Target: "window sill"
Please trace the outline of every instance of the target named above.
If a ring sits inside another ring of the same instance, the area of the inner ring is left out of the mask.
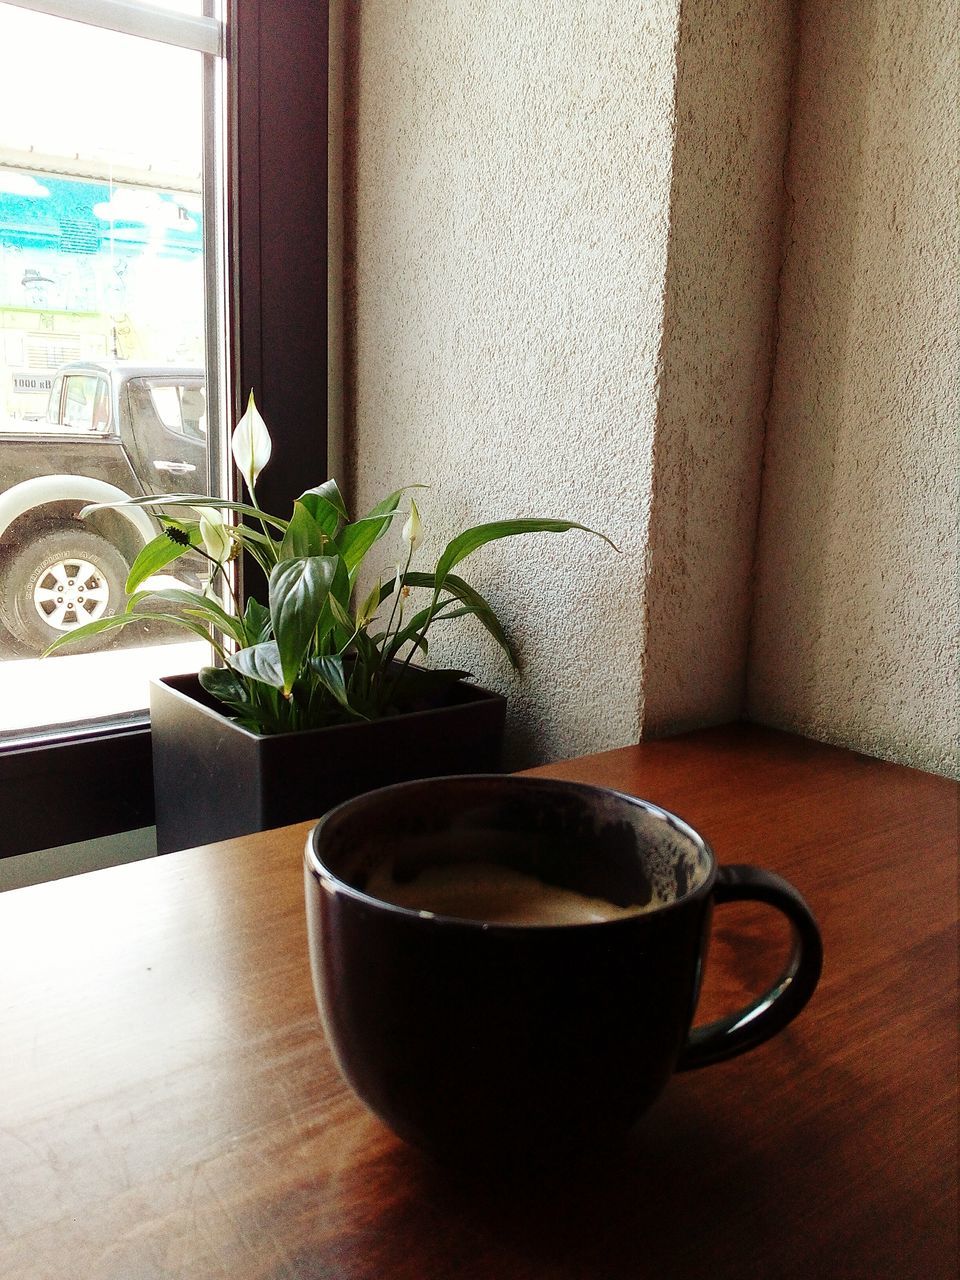
[[[91,726],[77,733],[57,730],[0,748],[0,811],[9,816],[0,830],[0,858],[92,839],[152,825],[154,813],[150,725],[145,713],[110,723]]]

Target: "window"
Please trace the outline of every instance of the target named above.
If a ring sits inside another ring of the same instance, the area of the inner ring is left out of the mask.
[[[169,431],[203,443],[206,435],[206,399],[203,381],[172,383],[155,380],[144,380],[154,411],[164,427]]]
[[[260,484],[266,505],[289,503],[303,487],[303,477],[324,474],[326,370],[322,356],[326,342],[326,105],[327,7],[323,0],[292,0],[267,7],[266,0],[230,0],[223,13],[226,37],[225,79],[230,121],[225,167],[227,174],[228,317],[216,338],[230,335],[234,369],[227,396],[235,414],[251,385],[267,415],[278,449]],[[0,746],[0,809],[17,817],[0,830],[0,855],[148,825],[152,818],[148,724],[142,715],[112,727],[38,733],[33,740]],[[57,368],[74,360],[105,358],[104,335],[87,331],[75,334],[42,334],[47,364],[30,374],[43,414]],[[160,7],[113,0],[63,0],[48,4],[25,4],[75,16],[87,9],[125,21],[139,8],[156,27]],[[202,407],[186,385],[178,397],[184,443],[216,432],[207,396]],[[177,433],[169,392],[164,406],[148,390],[154,414],[171,436]],[[68,793],[82,796],[82,802],[59,814],[43,797]],[[88,244],[82,218],[67,228],[67,242],[81,248]],[[176,4],[182,14],[211,16],[209,3]],[[171,224],[190,214],[188,205],[177,206]],[[31,278],[27,285],[41,294],[46,282]],[[20,335],[11,334],[10,346],[16,350]]]
[[[192,376],[176,377],[161,374],[133,376],[124,384],[123,395],[126,412],[140,424],[139,458],[144,491],[156,493],[186,493],[207,492],[206,386],[203,372],[197,369]]]
[[[72,430],[83,431],[103,430],[108,422],[108,400],[106,380],[94,375],[73,375],[64,378],[62,384],[62,412],[57,421]]]
[[[81,25],[54,12],[28,12],[19,4],[0,3],[0,321],[8,336],[0,360],[0,628],[0,736],[144,712],[150,676],[195,669],[211,659],[208,645],[159,621],[100,632],[42,662],[44,650],[86,623],[124,612],[126,575],[141,549],[162,532],[152,508],[89,512],[89,506],[166,492],[208,491],[211,477],[226,471],[211,454],[221,445],[216,429],[205,435],[208,383],[212,423],[220,422],[216,359],[207,377],[207,339],[224,331],[216,227],[221,224],[222,188],[213,159],[222,149],[219,111],[210,110],[220,57],[203,49],[222,46],[220,22],[98,1],[69,7],[89,19]],[[153,583],[203,590],[199,557],[184,557]],[[131,14],[152,20],[157,30],[106,30],[102,19]],[[204,401],[188,435],[180,407],[180,391],[188,387]],[[46,413],[30,378],[50,369],[56,386]],[[28,49],[43,50],[40,78]]]

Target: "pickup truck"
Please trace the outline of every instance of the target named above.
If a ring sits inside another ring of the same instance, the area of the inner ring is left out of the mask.
[[[165,492],[209,492],[204,370],[113,362],[72,364],[62,367],[54,377],[45,421],[0,423],[0,621],[23,650],[38,654],[59,635],[123,606],[128,568],[139,551],[161,528],[145,508],[102,510],[81,520],[79,511],[88,504]],[[119,633],[108,631],[76,648],[108,646]],[[196,577],[198,566],[183,558],[187,576]]]

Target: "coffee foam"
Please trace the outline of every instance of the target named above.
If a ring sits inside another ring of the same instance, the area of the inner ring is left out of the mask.
[[[642,914],[664,905],[669,899],[653,898],[648,904],[623,906],[544,882],[538,878],[499,864],[483,861],[460,862],[424,866],[412,877],[396,878],[394,858],[387,858],[376,865],[366,879],[365,892],[381,900],[430,915],[439,915],[489,923],[540,926],[599,923]]]

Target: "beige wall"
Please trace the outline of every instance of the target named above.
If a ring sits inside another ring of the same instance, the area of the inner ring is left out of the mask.
[[[795,44],[794,8],[788,3],[714,0],[682,6],[677,56],[676,117],[664,323],[651,493],[643,687],[643,732],[646,737],[738,718],[743,704],[765,407],[768,397],[783,210],[782,168]]]
[[[913,0],[807,0],[788,171],[794,207],[785,260],[775,384],[767,435],[748,711],[751,717],[936,771],[957,771],[958,512],[956,214],[957,176],[957,6]]]
[[[622,547],[620,556],[575,534],[492,548],[470,563],[469,577],[490,597],[519,644],[525,677],[513,679],[486,637],[467,627],[435,651],[436,659],[463,665],[511,696],[513,761],[553,758],[637,740],[647,715],[656,728],[728,718],[742,703],[749,555],[756,519],[757,480],[780,217],[779,180],[790,43],[789,5],[775,5],[745,19],[733,2],[703,6],[701,23],[678,22],[678,4],[622,0],[608,4],[367,1],[354,31],[359,87],[357,138],[355,491],[362,507],[401,481],[426,480],[435,486],[423,507],[434,532],[433,554],[458,525],[513,514],[567,515],[604,530]],[[775,103],[770,116],[734,107],[759,97]]]
[[[944,283],[956,253],[946,219],[955,158],[950,18],[933,1],[860,0],[855,3],[616,0],[583,6],[547,0],[370,0],[346,6],[348,395],[344,459],[349,487],[361,507],[402,482],[426,481],[427,559],[463,524],[514,514],[569,515],[608,532],[623,548],[620,557],[576,534],[487,548],[465,566],[465,575],[489,596],[517,641],[525,673],[517,682],[485,635],[465,624],[434,647],[433,659],[466,667],[511,697],[511,762],[561,757],[741,714],[931,768],[954,769],[956,619],[956,412],[954,295]]]
[[[572,5],[567,1],[366,0],[360,10],[358,67],[355,489],[362,507],[402,482],[430,482],[421,507],[430,539],[423,556],[437,555],[447,536],[469,523],[521,514],[570,517],[607,532],[623,549],[620,555],[582,534],[529,538],[488,548],[464,565],[464,576],[486,593],[517,642],[525,678],[516,680],[480,628],[461,622],[432,653],[436,660],[462,665],[510,695],[513,760],[544,760],[636,740],[640,726],[644,561],[658,360],[661,342],[672,144],[677,0]]]

